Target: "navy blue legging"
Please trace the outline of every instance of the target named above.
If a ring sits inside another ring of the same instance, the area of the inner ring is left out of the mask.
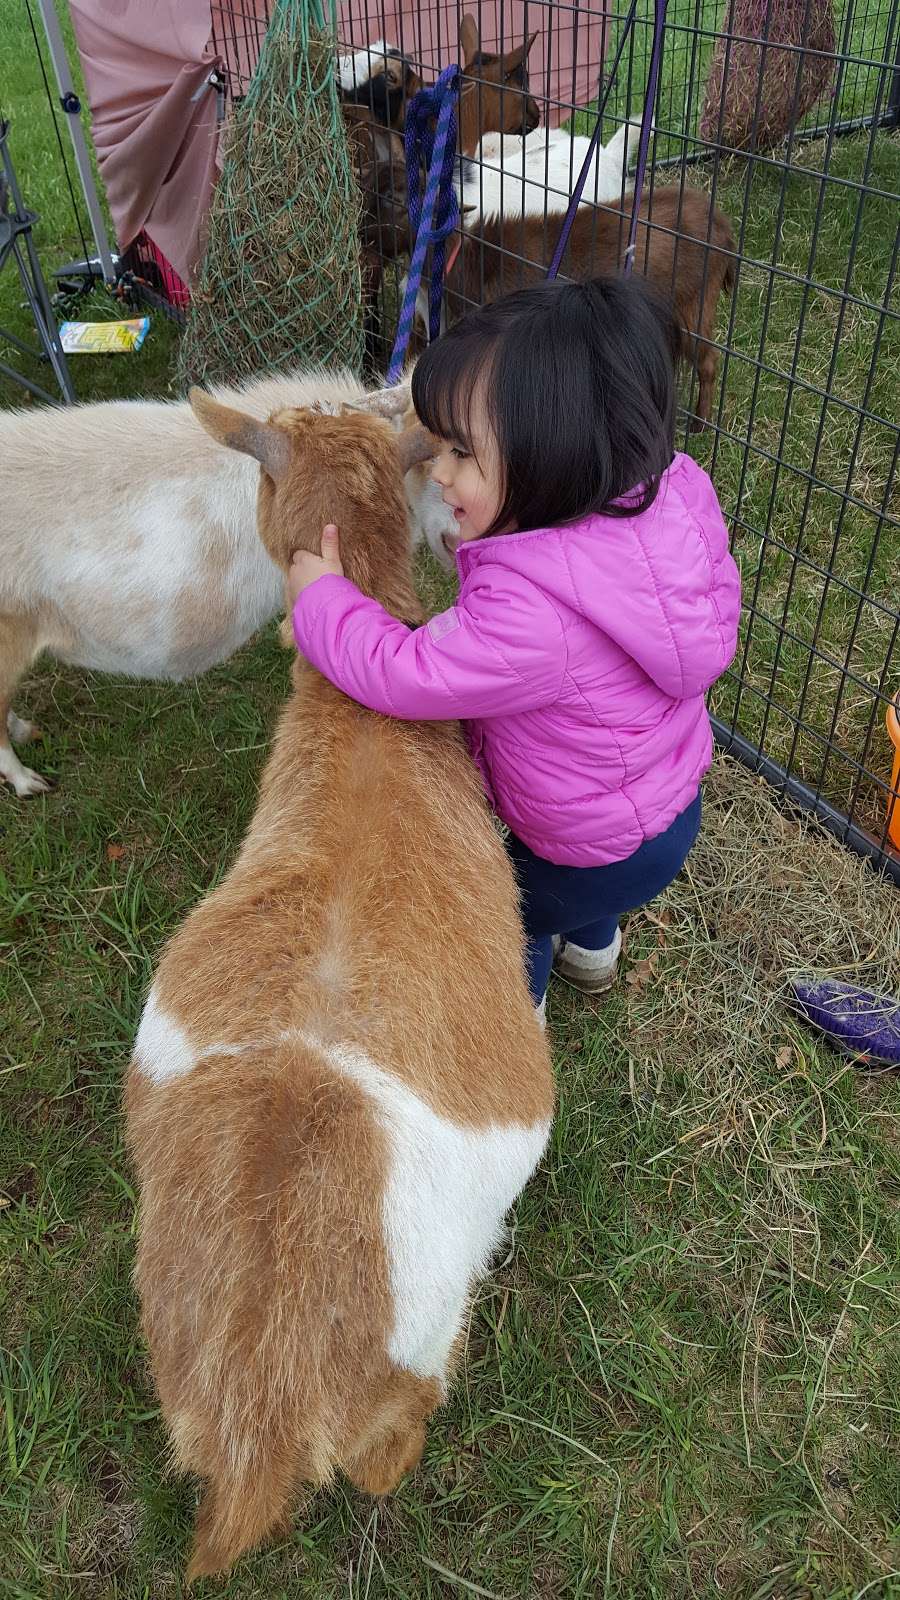
[[[527,945],[526,950],[529,987],[537,1004],[545,993],[552,963],[552,936],[561,934],[585,949],[598,950],[607,947],[614,939],[620,915],[648,904],[677,877],[697,836],[701,818],[700,794],[675,820],[665,832],[648,841],[626,859],[606,866],[578,867],[554,864],[535,854],[512,833],[506,843],[519,883]]]

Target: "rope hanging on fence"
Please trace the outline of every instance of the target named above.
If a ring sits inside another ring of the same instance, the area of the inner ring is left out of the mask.
[[[223,171],[210,208],[208,243],[179,355],[181,384],[233,381],[260,371],[294,365],[341,364],[359,372],[363,355],[363,319],[359,247],[360,202],[336,86],[333,0],[326,29],[323,0],[277,0],[247,97],[233,111],[226,139]]]
[[[401,376],[415,317],[417,299],[428,249],[433,247],[429,301],[429,339],[434,342],[440,332],[446,241],[459,222],[459,208],[453,184],[456,144],[456,109],[459,92],[460,69],[453,64],[442,72],[434,85],[417,92],[406,109],[405,148],[410,236],[415,238],[387,379],[388,385],[396,384]],[[424,198],[420,198],[420,162],[424,158],[426,173]]]
[[[643,109],[638,157],[634,184],[628,242],[624,263],[624,271],[627,276],[633,267],[638,219],[649,152],[649,145],[662,56],[667,6],[667,0],[656,0],[653,37]],[[637,0],[632,0],[621,33],[614,60],[598,104],[595,128],[561,228],[548,271],[548,279],[553,279],[558,275],[574,220],[600,137],[605,106],[615,83],[618,66],[636,18]]]

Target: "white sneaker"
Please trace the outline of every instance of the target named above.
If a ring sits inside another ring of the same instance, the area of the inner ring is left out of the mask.
[[[554,968],[558,974],[582,992],[595,995],[607,991],[615,982],[618,960],[622,946],[621,932],[617,929],[614,938],[608,946],[597,950],[586,949],[564,938],[554,939]]]
[[[547,1024],[546,1013],[547,998],[546,991],[540,1002],[535,1005],[535,1011],[540,1027],[545,1031]]]

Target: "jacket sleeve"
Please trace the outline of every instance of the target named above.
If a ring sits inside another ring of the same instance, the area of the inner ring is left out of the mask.
[[[503,570],[484,566],[479,571],[460,602],[414,631],[395,619],[375,601],[363,595],[348,579],[326,574],[300,594],[293,611],[294,636],[301,654],[350,697],[377,712],[403,719],[437,720],[511,714],[551,704],[558,696],[567,663],[563,629],[556,610],[536,586]]]

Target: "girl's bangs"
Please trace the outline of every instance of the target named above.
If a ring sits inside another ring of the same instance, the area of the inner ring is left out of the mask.
[[[485,394],[484,378],[491,363],[492,351],[479,341],[444,336],[428,348],[419,359],[413,372],[411,388],[413,403],[418,419],[427,430],[439,438],[458,445],[477,458],[472,425],[473,404],[477,393]]]

